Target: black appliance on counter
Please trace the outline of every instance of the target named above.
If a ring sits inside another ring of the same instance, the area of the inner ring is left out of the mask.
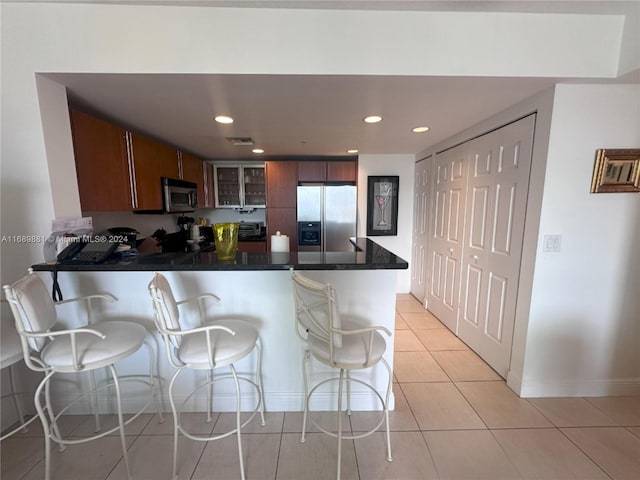
[[[134,249],[137,245],[137,236],[141,233],[136,230],[130,227],[111,227],[100,234],[100,236],[104,236],[107,237],[107,241],[118,242],[118,243],[130,245]]]
[[[263,222],[239,222],[238,237],[239,240],[248,239],[257,239],[263,237],[265,234]]]
[[[190,252],[197,251],[212,244],[205,239],[203,242],[195,243],[187,240],[183,232],[167,233],[159,243],[161,247],[162,253],[181,252]]]

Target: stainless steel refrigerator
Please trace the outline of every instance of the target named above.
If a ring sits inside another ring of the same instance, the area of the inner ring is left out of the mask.
[[[329,184],[310,183],[298,185],[297,190],[298,251],[353,251],[354,249],[348,238],[356,236],[357,204],[356,186],[352,184]]]

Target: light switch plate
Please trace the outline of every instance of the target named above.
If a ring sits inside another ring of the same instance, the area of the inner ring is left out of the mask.
[[[561,251],[561,235],[557,234],[552,235],[544,235],[543,242],[543,252],[552,252],[556,253]]]

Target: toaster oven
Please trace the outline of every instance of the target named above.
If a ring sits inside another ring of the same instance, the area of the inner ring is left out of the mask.
[[[239,239],[246,238],[251,238],[260,237],[262,233],[262,222],[240,222],[239,224],[238,235]]]

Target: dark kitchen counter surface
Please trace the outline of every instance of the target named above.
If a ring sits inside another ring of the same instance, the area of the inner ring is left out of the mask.
[[[59,271],[103,271],[107,272],[126,271],[240,271],[284,270],[292,268],[300,270],[364,270],[387,269],[408,269],[408,262],[368,238],[350,238],[355,250],[342,252],[305,252],[271,253],[238,252],[234,260],[220,261],[213,249],[205,249],[194,252],[155,253],[126,258],[115,257],[101,264],[83,265],[42,263],[31,266],[36,271],[51,271],[55,268]]]
[[[239,237],[238,240],[239,243],[244,242],[253,242],[251,243],[260,242],[266,242],[266,236],[251,236],[247,237]]]

